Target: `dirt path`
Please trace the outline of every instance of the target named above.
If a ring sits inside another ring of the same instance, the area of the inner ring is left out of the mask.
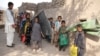
[[[44,39],[43,42],[43,51],[38,53],[33,53],[31,48],[26,46],[22,43],[19,41],[18,35],[19,34],[15,33],[15,40],[14,41],[16,45],[14,48],[10,48],[6,47],[6,36],[3,30],[4,29],[0,29],[0,56],[69,56],[69,50],[68,50],[70,48],[67,48],[67,50],[65,52],[59,52],[58,49],[53,46],[45,41]],[[92,37],[89,35],[88,34],[86,41],[87,46],[86,44],[87,51],[85,56],[100,56],[100,41],[98,37],[96,37],[92,36]]]

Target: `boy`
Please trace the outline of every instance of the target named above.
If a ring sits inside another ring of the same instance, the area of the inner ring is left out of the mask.
[[[65,51],[66,47],[67,46],[69,41],[68,42],[68,38],[67,34],[68,36],[66,29],[67,27],[64,25],[66,24],[64,20],[62,20],[60,29],[59,30],[59,37],[58,41],[59,45],[59,51],[63,51],[61,50]]]
[[[61,26],[62,16],[58,16],[57,21],[55,23],[56,30],[59,31],[59,29]]]
[[[86,43],[85,45],[85,39],[83,29],[82,31],[82,27],[79,23],[79,25],[77,25],[77,30],[75,39],[74,43],[78,48],[78,56],[84,56],[85,48]]]
[[[58,16],[57,21],[55,23],[56,35],[55,33],[57,40],[58,38],[59,33],[58,35],[59,30],[60,26],[61,27],[62,16]],[[58,43],[57,42],[56,47],[58,47]]]
[[[52,33],[51,44],[57,45],[55,44],[57,44],[57,40],[58,40],[56,35],[55,24],[53,24],[51,30],[52,28]]]

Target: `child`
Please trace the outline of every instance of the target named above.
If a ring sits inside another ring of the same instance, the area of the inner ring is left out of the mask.
[[[55,28],[55,24],[52,24],[51,30],[52,28],[52,33],[51,44],[52,44],[56,45],[57,41],[56,31]]]
[[[29,21],[26,22],[25,31],[26,40],[25,43],[26,45],[30,45],[31,35],[31,25]]]
[[[58,40],[59,46],[59,51],[63,51],[61,50],[65,51],[66,47],[68,44],[68,38],[67,34],[68,36],[66,29],[67,27],[64,25],[66,24],[64,20],[62,20],[60,29],[59,30],[59,40],[58,38],[59,42]]]
[[[77,25],[77,30],[75,39],[74,43],[78,48],[78,56],[84,56],[85,48],[85,44],[86,46],[85,42],[85,38],[84,33],[82,29],[82,27],[79,23],[79,25]]]
[[[56,23],[55,21],[55,26],[58,33],[60,27],[61,27],[62,16],[58,16]]]
[[[32,44],[33,50],[34,51],[41,51],[42,45],[42,35],[41,37],[42,32],[41,27],[39,23],[39,18],[37,17],[35,17],[34,22],[35,20],[32,30],[32,35],[31,35],[33,46]]]
[[[57,21],[55,23],[56,34],[55,35],[57,39],[59,35],[58,32],[59,34],[59,29],[61,26],[62,16],[58,16]],[[58,43],[56,43],[56,47],[58,47]]]

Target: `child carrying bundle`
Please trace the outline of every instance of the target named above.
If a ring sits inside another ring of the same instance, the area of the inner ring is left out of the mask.
[[[66,21],[62,20],[60,29],[59,30],[59,36],[58,40],[59,46],[59,51],[63,51],[61,50],[65,51],[67,46],[68,46],[69,42],[68,34],[66,30],[67,27],[65,26],[65,22]]]

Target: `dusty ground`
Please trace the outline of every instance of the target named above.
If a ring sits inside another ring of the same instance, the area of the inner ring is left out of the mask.
[[[69,56],[69,50],[68,50],[70,48],[67,48],[67,50],[65,52],[59,52],[57,48],[56,48],[52,45],[48,43],[44,40],[43,41],[43,51],[38,53],[33,53],[30,47],[25,46],[24,44],[20,42],[19,38],[17,33],[15,33],[15,38],[14,43],[17,45],[13,48],[10,48],[6,47],[6,36],[3,29],[0,29],[0,56]],[[86,37],[86,41],[87,47],[86,45],[87,51],[85,56],[100,56],[100,41],[98,37],[87,35]]]

